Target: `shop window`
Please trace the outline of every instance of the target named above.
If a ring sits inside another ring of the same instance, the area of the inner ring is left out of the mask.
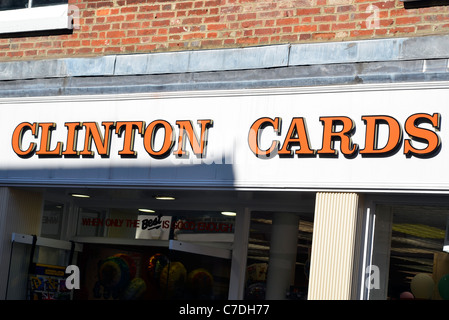
[[[74,6],[69,6],[67,0],[0,0],[0,34],[11,34],[24,32],[28,32],[58,30],[68,30],[73,29],[73,17],[74,13],[79,13],[79,9]]]
[[[273,300],[303,300],[307,299],[308,282],[313,224],[311,216],[300,216],[296,214],[259,212],[252,212],[248,250],[247,265],[247,272],[245,284],[245,300],[262,300],[266,299]]]
[[[61,231],[63,219],[64,204],[55,202],[45,201],[44,207],[41,228],[41,236],[46,238],[59,239],[61,238]]]
[[[449,208],[426,206],[377,206],[376,211],[376,220],[378,220],[374,235],[373,262],[378,272],[372,273],[369,294],[369,299],[382,299],[395,300],[404,299],[437,300],[449,300],[449,257],[447,243],[447,224],[449,216]]]
[[[163,211],[143,213],[135,209],[108,209],[100,210],[81,208],[79,211],[77,241],[83,242],[84,248],[79,257],[78,263],[82,276],[80,290],[76,290],[74,299],[87,300],[181,299],[186,300],[198,299],[207,300],[227,299],[229,290],[231,255],[223,256],[222,252],[230,251],[233,242],[235,217],[222,216],[221,212],[191,211]]]

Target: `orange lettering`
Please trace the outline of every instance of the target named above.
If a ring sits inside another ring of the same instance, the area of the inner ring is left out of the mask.
[[[122,156],[134,157],[138,154],[133,149],[134,147],[135,129],[137,129],[139,134],[143,135],[144,122],[140,121],[132,122],[126,121],[124,122],[117,122],[116,127],[116,132],[119,136],[124,132],[124,140],[123,149],[117,153]]]
[[[198,120],[198,122],[201,126],[200,138],[199,139],[192,125],[192,122],[188,120],[184,121],[176,121],[176,123],[180,128],[178,143],[178,149],[173,153],[180,157],[184,157],[188,156],[188,152],[185,150],[186,138],[190,141],[190,145],[194,153],[198,157],[203,158],[206,153],[206,149],[208,129],[213,124],[213,120]]]
[[[291,145],[296,145],[300,146],[300,149],[296,150],[295,154],[300,155],[306,155],[311,156],[315,155],[315,151],[310,149],[309,144],[310,146],[308,134],[306,129],[305,122],[303,118],[293,118],[288,132],[283,144],[283,146],[278,152],[279,155],[289,156],[293,155],[293,151],[291,149]]]
[[[407,119],[405,125],[405,129],[407,133],[411,138],[404,141],[404,154],[408,157],[414,156],[417,157],[430,157],[435,155],[439,151],[441,144],[440,138],[436,132],[423,128],[417,127],[422,123],[430,123],[436,130],[440,130],[441,121],[441,117],[439,113],[434,113],[431,117],[431,115],[422,113],[418,113],[411,116]],[[412,140],[425,143],[428,145],[423,149],[418,149],[412,146]]]
[[[355,127],[353,120],[347,117],[320,117],[320,120],[323,124],[323,137],[322,141],[323,143],[322,148],[317,152],[321,155],[326,156],[337,156],[339,152],[334,149],[334,142],[338,139],[340,142],[340,149],[343,154],[347,157],[351,157],[355,156],[358,150],[358,145],[352,143],[352,139],[351,137],[354,131]],[[339,132],[335,131],[337,125],[342,125],[343,127]]]
[[[146,129],[144,136],[144,146],[149,155],[155,158],[163,158],[169,155],[175,141],[174,139],[173,130],[172,126],[167,121],[161,120],[157,120],[150,123]],[[154,142],[156,133],[160,128],[164,128],[165,131],[164,136],[164,140],[161,148],[157,151],[154,150]]]
[[[276,140],[272,142],[271,146],[265,150],[261,150],[259,146],[260,144],[260,135],[263,129],[268,126],[272,126],[275,132],[279,135],[281,130],[280,127],[281,119],[278,117],[271,119],[267,117],[258,119],[254,122],[250,129],[248,139],[249,146],[251,150],[257,157],[268,158],[275,152],[279,151],[278,150],[279,141]]]
[[[38,134],[37,125],[36,123],[31,124],[26,122],[23,122],[16,127],[13,133],[12,140],[12,147],[14,151],[19,157],[26,158],[33,156],[36,148],[36,143],[32,142],[26,150],[22,150],[22,144],[23,136],[26,131],[30,130],[33,136],[37,138]]]
[[[387,156],[392,154],[399,148],[402,141],[402,130],[399,122],[395,119],[391,117],[387,116],[361,116],[366,125],[365,148],[359,151],[361,155],[368,156]],[[389,133],[388,140],[386,144],[383,148],[379,148],[378,143],[378,132],[380,124],[386,124],[389,129]]]
[[[63,152],[64,157],[78,157],[80,152],[76,150],[77,146],[78,131],[82,128],[82,123],[78,122],[74,122],[72,123],[65,123],[65,127],[66,126],[68,131],[67,136],[66,148]]]
[[[97,149],[98,153],[101,157],[109,157],[110,150],[111,136],[111,132],[116,123],[112,122],[102,122],[103,127],[104,125],[105,131],[104,138],[103,138],[98,126],[97,122],[89,122],[82,124],[86,129],[85,138],[84,149],[80,154],[84,156],[90,157],[94,156],[94,152],[91,149],[92,139],[93,139]]]
[[[61,156],[62,148],[62,144],[61,142],[57,142],[57,144],[54,150],[49,150],[51,145],[51,133],[55,128],[56,130],[56,124],[54,123],[40,123],[38,127],[42,128],[41,135],[40,150],[36,152],[37,155],[41,157],[48,157]]]

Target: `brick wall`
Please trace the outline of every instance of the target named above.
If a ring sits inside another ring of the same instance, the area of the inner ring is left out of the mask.
[[[436,6],[424,8],[404,8],[404,3],[398,0],[213,0],[115,0],[111,1],[93,0],[69,0],[69,4],[75,7],[75,22],[80,24],[72,33],[60,35],[22,35],[8,36],[0,38],[0,61],[77,56],[89,56],[115,54],[236,47],[259,45],[380,38],[419,36],[448,33],[449,29],[449,6]]]

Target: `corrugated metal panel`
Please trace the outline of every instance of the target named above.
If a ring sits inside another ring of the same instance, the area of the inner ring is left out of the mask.
[[[310,300],[317,299],[333,299],[343,300],[351,298],[352,277],[357,219],[358,200],[359,196],[353,193],[317,193],[314,223],[314,229],[312,245],[311,265],[308,296]]]

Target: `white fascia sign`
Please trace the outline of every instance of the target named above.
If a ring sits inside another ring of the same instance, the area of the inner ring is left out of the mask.
[[[0,106],[5,116],[0,118],[0,184],[66,184],[165,187],[214,187],[251,190],[336,190],[398,192],[438,192],[449,193],[449,129],[445,122],[449,117],[449,82],[336,86],[330,87],[262,89],[158,93],[122,95],[51,97],[0,99]]]

